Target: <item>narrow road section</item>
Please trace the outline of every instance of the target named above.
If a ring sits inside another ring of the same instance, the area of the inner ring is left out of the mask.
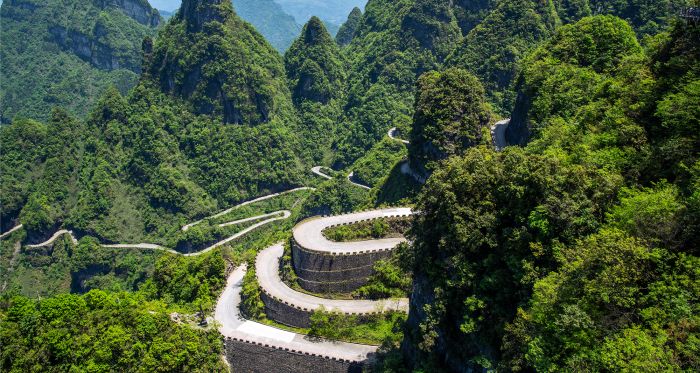
[[[350,172],[350,173],[347,177],[348,181],[352,184],[356,186],[367,190],[371,190],[371,187],[362,184],[355,181],[354,180],[354,172]]]
[[[4,238],[5,237],[22,228],[23,226],[24,225],[20,224],[16,226],[4,233],[0,234],[0,239]]]
[[[69,235],[73,243],[77,245],[78,242],[74,235],[72,231],[64,230],[60,230],[56,232],[55,232],[52,237],[51,237],[46,241],[42,243],[34,245],[26,245],[30,248],[35,248],[44,247],[50,245],[57,239],[61,236],[65,234]]]
[[[332,179],[332,177],[322,172],[322,166],[316,166],[311,169],[312,173],[313,173],[316,175],[326,179]]]
[[[293,235],[295,240],[299,245],[308,250],[320,252],[347,254],[356,253],[360,251],[388,250],[405,241],[405,238],[389,238],[363,241],[341,242],[329,241],[322,233],[322,231],[333,226],[350,224],[368,220],[393,217],[407,217],[414,214],[410,208],[388,208],[383,209],[361,212],[335,216],[313,218],[305,221],[297,225],[293,230]]]
[[[248,201],[242,203],[234,206],[230,208],[218,213],[186,225],[182,227],[182,231],[186,231],[190,228],[199,224],[207,220],[217,218],[225,215],[237,209],[248,205],[266,200],[287,194],[305,190],[315,190],[315,188],[309,187],[302,187],[264,196]]]
[[[399,141],[407,145],[411,143],[410,142],[406,140],[397,138],[396,135],[397,131],[398,131],[396,127],[392,128],[388,131],[388,137],[394,140]]]
[[[296,291],[288,287],[281,279],[279,273],[279,262],[284,253],[283,243],[278,243],[260,252],[256,259],[256,273],[259,284],[269,295],[302,309],[314,310],[324,307],[327,311],[338,312],[346,314],[357,314],[380,313],[390,311],[408,312],[410,302],[405,298],[390,299],[373,301],[374,300],[336,300],[321,298]]]
[[[242,266],[231,272],[226,286],[217,303],[214,317],[220,326],[219,331],[223,336],[283,349],[333,358],[359,362],[365,361],[369,354],[376,352],[377,347],[357,344],[311,339],[304,335],[293,333],[244,319],[240,313],[241,293],[243,278],[246,272],[246,267]]]

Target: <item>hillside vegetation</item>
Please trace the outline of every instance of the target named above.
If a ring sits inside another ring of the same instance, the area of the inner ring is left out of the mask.
[[[75,116],[84,117],[107,88],[114,85],[123,94],[127,93],[137,82],[142,67],[141,46],[143,39],[148,36],[154,36],[161,19],[157,11],[145,1],[137,1],[127,7],[121,1],[71,0],[6,0],[0,8],[0,18],[2,22],[0,54],[0,79],[2,83],[0,94],[0,119],[4,124],[18,117],[47,120],[53,107],[62,107]]]

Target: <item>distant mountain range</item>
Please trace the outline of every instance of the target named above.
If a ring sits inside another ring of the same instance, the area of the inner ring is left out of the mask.
[[[255,26],[277,50],[283,53],[298,35],[301,29],[301,25],[305,24],[312,16],[317,16],[325,23],[330,33],[334,36],[339,28],[345,21],[348,15],[355,6],[363,9],[368,0],[259,0],[255,1],[245,0],[233,0],[234,7],[241,17]],[[181,0],[149,0],[152,6],[160,10],[163,17],[167,19],[179,8]]]

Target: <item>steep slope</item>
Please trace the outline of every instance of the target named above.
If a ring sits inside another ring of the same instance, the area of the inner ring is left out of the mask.
[[[500,110],[504,112],[512,107],[514,99],[512,92],[508,91],[516,73],[516,67],[521,59],[533,48],[552,33],[558,20],[557,14],[551,2],[543,2],[528,0],[517,0],[511,1],[497,0],[492,3],[493,8],[488,12],[485,18],[472,28],[452,54],[448,60],[446,65],[464,68],[477,75],[486,87],[490,100],[495,103]]]
[[[356,159],[386,134],[390,127],[403,127],[410,121],[415,80],[422,73],[436,68],[455,46],[462,35],[449,3],[435,0],[413,0],[395,1],[375,0],[368,2],[362,23],[346,52],[351,62],[350,83],[347,107],[349,125],[343,139],[338,142],[338,164],[346,164]]]
[[[209,0],[185,0],[180,12],[161,33],[154,47],[148,39],[144,44],[147,68],[138,86],[125,98],[117,90],[109,90],[100,100],[84,125],[57,111],[40,148],[47,149],[56,141],[72,145],[46,154],[35,155],[25,146],[2,156],[2,164],[17,159],[21,167],[39,156],[39,163],[29,167],[33,179],[24,177],[24,185],[14,187],[23,193],[11,202],[12,210],[3,210],[4,221],[18,220],[31,230],[29,240],[37,242],[60,225],[81,234],[89,234],[108,242],[178,242],[180,222],[203,216],[244,199],[301,184],[302,158],[308,157],[308,150],[297,151],[297,119],[287,87],[281,57],[250,25],[238,18],[227,1]],[[24,129],[33,129],[26,122],[2,128],[3,140],[28,142]],[[2,175],[3,186],[22,178],[12,173]],[[61,130],[51,135],[53,126]]]
[[[478,79],[464,70],[452,68],[444,71],[427,73],[419,78],[415,111],[409,147],[409,158],[412,169],[427,177],[438,166],[437,162],[461,154],[469,148],[485,143],[484,138],[485,129],[490,125],[492,115],[486,102],[484,90]]]
[[[285,55],[285,65],[292,92],[292,98],[297,105],[306,100],[327,104],[331,100],[341,97],[345,80],[345,65],[338,48],[332,38],[319,18],[313,16],[304,27],[300,36]]]
[[[161,19],[157,11],[144,0],[111,0],[107,1],[85,0],[72,1],[64,0],[10,0],[3,3],[0,12],[0,18],[2,22],[0,56],[0,79],[4,83],[0,95],[0,118],[4,123],[18,116],[46,120],[53,106],[60,106],[79,116],[84,116],[95,101],[110,85],[117,86],[123,94],[134,86],[142,67],[141,44],[144,37],[154,35]]]
[[[653,47],[642,49],[631,26],[614,16],[596,16],[560,28],[553,37],[525,57],[518,80],[518,102],[513,117],[527,124],[526,147],[511,147],[500,153],[485,147],[473,148],[443,163],[428,182],[416,208],[422,212],[414,225],[414,283],[408,333],[402,349],[410,368],[428,371],[469,371],[487,368],[508,371],[538,371],[695,370],[699,365],[692,346],[698,335],[697,239],[698,151],[697,119],[692,119],[697,106],[683,104],[697,99],[699,55],[697,46],[698,26],[678,22],[671,32],[658,36]]]
[[[233,4],[236,11],[241,18],[251,23],[270,43],[278,52],[283,53],[287,50],[299,33],[301,28],[295,19],[284,11],[282,7],[273,0],[234,0]]]
[[[253,27],[236,16],[230,1],[214,1],[184,1],[180,10],[164,29],[153,51],[148,66],[148,72],[164,91],[186,100],[192,105],[195,114],[211,114],[221,117],[224,123],[253,125],[268,122],[273,116],[288,114],[290,110],[283,69],[279,56]]]
[[[362,18],[362,9],[355,7],[348,16],[347,20],[340,27],[336,36],[336,42],[341,46],[347,46],[351,42],[354,37],[361,22]]]
[[[285,64],[287,73],[288,83],[292,92],[292,98],[302,118],[302,125],[307,136],[301,139],[305,142],[305,147],[313,150],[315,161],[327,163],[330,156],[331,146],[335,138],[336,130],[342,114],[342,101],[344,97],[347,77],[345,72],[347,64],[338,47],[319,18],[313,16],[304,27],[300,36],[285,54]]]

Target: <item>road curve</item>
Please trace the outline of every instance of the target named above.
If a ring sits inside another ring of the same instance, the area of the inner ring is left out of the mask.
[[[335,300],[322,298],[299,292],[288,287],[281,279],[279,273],[279,261],[285,252],[282,242],[262,250],[256,258],[256,274],[260,287],[269,295],[284,302],[301,309],[315,310],[323,307],[328,311],[338,312],[346,314],[367,314],[394,311],[408,312],[408,299],[403,298],[372,301],[374,300]]]
[[[303,335],[286,331],[244,319],[240,313],[241,293],[243,278],[246,272],[245,266],[241,266],[233,271],[228,278],[226,286],[217,303],[214,318],[218,322],[220,333],[225,337],[238,339],[250,343],[257,343],[280,349],[288,349],[292,352],[298,352],[318,355],[326,357],[357,362],[365,361],[369,354],[376,352],[377,347],[350,343],[313,340]]]
[[[160,245],[148,243],[130,244],[101,244],[100,246],[105,248],[124,249],[157,250],[187,257],[199,256],[209,252],[216,248],[224,245],[249,233],[256,229],[275,221],[288,219],[291,215],[291,211],[284,210],[271,213],[220,224],[219,226],[222,227],[234,225],[257,220],[269,217],[269,218],[254,224],[237,233],[202,250],[197,252],[184,254]],[[67,230],[59,230],[48,240],[42,243],[34,245],[27,245],[31,248],[45,247],[51,244],[59,237],[64,234],[69,234],[75,244],[79,243],[72,232]]]
[[[74,235],[72,231],[66,230],[60,230],[56,232],[55,232],[52,237],[51,237],[46,241],[42,243],[34,245],[27,245],[28,247],[33,248],[45,247],[51,244],[57,239],[61,236],[65,234],[68,234],[72,240],[74,244],[77,244],[78,242]]]
[[[507,142],[505,138],[505,132],[510,124],[511,119],[504,119],[494,124],[491,128],[491,133],[494,147],[496,151],[501,151],[507,146]]]
[[[311,169],[312,173],[313,173],[316,175],[329,180],[334,178],[322,172],[322,166],[316,166]]]
[[[371,251],[390,250],[400,243],[405,242],[406,238],[388,238],[375,240],[344,242],[337,242],[328,240],[321,232],[325,229],[333,226],[356,223],[361,221],[392,217],[407,217],[413,215],[413,211],[409,208],[389,208],[334,216],[313,218],[305,221],[297,225],[293,230],[293,236],[295,241],[302,247],[308,250],[327,253],[346,254],[356,253],[362,251]]]
[[[350,172],[350,174],[348,174],[347,178],[350,183],[356,186],[367,190],[371,190],[371,187],[353,181],[354,176],[354,172]]]
[[[259,202],[279,196],[299,191],[306,190],[315,190],[315,188],[309,187],[299,187],[301,188],[296,188],[285,191],[264,196],[248,201],[242,203],[229,208],[216,214],[207,217],[186,225],[181,228],[182,231],[186,231],[190,228],[199,224],[207,220],[217,218],[225,215],[231,212],[236,209],[255,203]]]
[[[397,129],[398,128],[394,127],[388,130],[388,137],[394,140],[399,141],[407,145],[411,143],[410,142],[406,140],[395,137],[396,131],[397,133]]]
[[[23,226],[24,225],[20,224],[16,226],[4,233],[0,234],[0,239],[4,238],[5,237],[22,228]]]

